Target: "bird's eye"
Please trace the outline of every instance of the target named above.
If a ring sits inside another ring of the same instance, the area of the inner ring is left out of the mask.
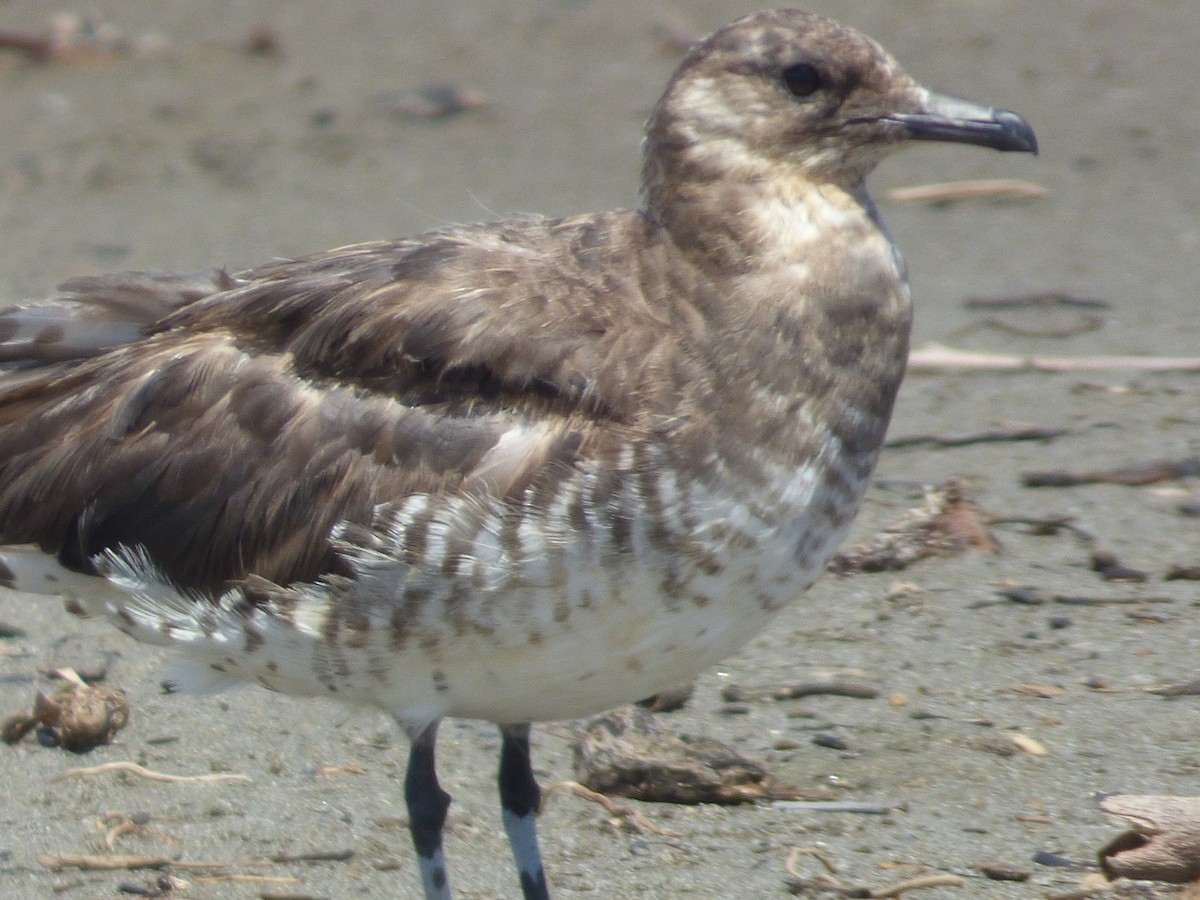
[[[816,92],[821,86],[821,75],[812,64],[802,63],[788,67],[782,71],[782,79],[789,92],[797,98],[807,98]]]

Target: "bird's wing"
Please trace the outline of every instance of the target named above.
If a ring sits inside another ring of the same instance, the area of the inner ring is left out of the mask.
[[[546,238],[552,222],[527,236],[448,232],[426,243],[365,244],[240,274],[231,288],[180,306],[140,338],[83,361],[55,364],[0,381],[0,540],[38,544],[72,569],[89,572],[94,556],[109,547],[141,547],[166,576],[181,586],[210,593],[252,573],[284,585],[338,570],[329,535],[339,523],[367,524],[376,507],[418,493],[466,492],[490,503],[516,497],[539,479],[555,477],[603,448],[605,434],[638,426],[631,411],[645,407],[645,367],[655,367],[670,330],[651,312],[637,286],[595,282],[564,241]]]

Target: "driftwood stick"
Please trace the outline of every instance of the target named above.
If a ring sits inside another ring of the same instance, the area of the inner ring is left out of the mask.
[[[1098,804],[1102,811],[1127,819],[1133,827],[1099,850],[1099,864],[1109,880],[1120,877],[1180,884],[1200,879],[1200,797],[1113,794],[1099,796]]]
[[[1049,191],[1042,186],[1028,181],[1012,179],[987,179],[932,183],[891,189],[886,194],[887,199],[894,202],[915,202],[944,203],[977,198],[1027,199],[1041,199],[1049,196]]]
[[[1028,356],[970,351],[929,343],[910,352],[908,370],[912,374],[927,374],[954,371],[1007,372],[1042,371],[1047,372],[1096,372],[1100,371],[1153,372],[1200,372],[1200,357],[1110,356]]]
[[[242,774],[227,774],[223,773],[187,776],[162,773],[147,769],[135,763],[124,761],[115,761],[91,767],[74,768],[62,772],[49,779],[51,783],[69,778],[95,775],[111,772],[121,772],[137,776],[148,780],[179,783],[194,782],[202,783],[231,781],[248,782],[252,779]]]

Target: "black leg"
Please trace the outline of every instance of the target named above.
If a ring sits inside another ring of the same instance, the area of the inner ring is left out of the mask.
[[[543,869],[536,831],[536,817],[540,806],[541,792],[531,770],[528,724],[501,726],[502,746],[498,779],[504,825],[519,874],[525,900],[549,900],[549,893]]]
[[[437,722],[415,735],[410,734],[412,744],[405,782],[405,795],[413,842],[417,853],[422,879],[427,900],[447,900],[451,898],[442,846],[442,834],[451,797],[438,785],[435,764],[435,745]]]

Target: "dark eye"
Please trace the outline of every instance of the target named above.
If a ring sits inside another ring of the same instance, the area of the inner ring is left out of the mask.
[[[797,98],[807,98],[817,91],[821,86],[821,75],[812,64],[802,63],[788,67],[782,71],[782,79],[789,92]]]

